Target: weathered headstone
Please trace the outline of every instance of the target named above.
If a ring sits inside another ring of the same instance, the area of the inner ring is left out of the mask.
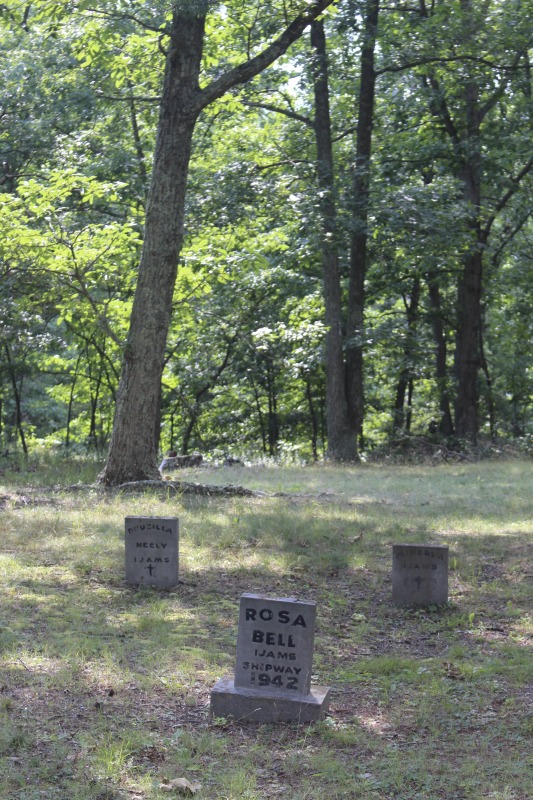
[[[211,715],[215,717],[232,717],[236,720],[262,722],[297,721],[304,723],[321,719],[329,708],[329,687],[311,686],[311,678],[316,612],[316,603],[286,598],[272,598],[255,594],[242,594],[240,604],[235,677],[222,679],[213,688],[211,694]]]
[[[441,604],[448,601],[448,547],[436,545],[395,544],[393,548],[392,579],[392,595],[393,603],[399,606],[424,606]]]
[[[178,562],[179,558],[178,537],[178,519],[173,517],[140,517],[125,517],[125,547],[126,583],[134,585],[143,585],[163,588],[174,586],[178,583]]]

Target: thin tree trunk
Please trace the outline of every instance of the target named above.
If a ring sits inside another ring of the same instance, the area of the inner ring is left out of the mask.
[[[472,239],[471,250],[465,257],[463,270],[459,280],[457,309],[458,315],[455,361],[455,370],[457,385],[455,412],[456,433],[460,437],[475,442],[477,438],[479,424],[478,415],[478,403],[479,397],[478,376],[481,365],[480,343],[482,328],[482,288],[483,260],[479,218],[481,197],[479,169],[479,154],[471,154],[464,175],[465,198],[470,206],[472,217],[470,224]],[[470,97],[470,103],[475,103],[475,99]],[[473,145],[473,133],[469,138]]]
[[[305,378],[306,396],[307,399],[311,424],[311,443],[313,458],[314,462],[318,461],[317,443],[318,441],[318,421],[315,407],[313,397],[310,378]]]
[[[228,339],[226,339],[226,348],[222,359],[218,366],[214,368],[210,376],[205,380],[203,384],[195,393],[194,398],[194,402],[191,407],[190,418],[182,438],[182,454],[187,454],[194,428],[198,421],[201,414],[201,407],[203,398],[215,387],[218,381],[231,362],[230,362],[234,347],[240,335],[240,324],[233,335]]]
[[[269,455],[272,457],[276,455],[278,447],[279,437],[279,423],[277,407],[277,391],[275,377],[275,373],[271,358],[267,356],[267,380],[268,402],[268,435]]]
[[[409,371],[404,367],[401,371],[396,387],[395,398],[393,412],[393,430],[395,434],[404,432],[405,400],[409,377]]]
[[[72,418],[72,411],[74,399],[74,395],[75,387],[77,382],[79,366],[81,361],[81,353],[77,360],[72,384],[71,389],[69,395],[69,399],[67,413],[67,419],[65,441],[65,447],[68,453],[70,443],[70,425]]]
[[[433,334],[435,346],[435,371],[439,400],[440,419],[438,429],[442,435],[448,437],[454,433],[448,386],[447,347],[442,315],[442,307],[440,291],[437,278],[434,272],[430,272],[427,277],[427,282],[429,293]]]
[[[411,377],[408,384],[408,392],[405,425],[406,434],[410,434],[411,430],[412,414],[412,406],[414,391],[414,381],[413,377]]]
[[[93,442],[94,450],[98,452],[98,431],[97,418],[98,404],[101,384],[102,380],[101,373],[99,373],[95,383],[95,390],[91,394],[91,398],[90,402],[91,406],[91,415],[89,437],[89,442]]]
[[[492,442],[495,442],[497,438],[496,419],[496,412],[493,393],[493,384],[488,362],[486,358],[483,337],[483,329],[480,334],[479,351],[480,351],[481,367],[485,376],[486,386],[486,399],[488,411],[490,436]]]
[[[325,35],[322,20],[311,23],[311,42],[313,49],[313,71],[315,110],[314,126],[317,152],[317,172],[321,210],[321,245],[326,334],[325,349],[327,439],[327,457],[332,460],[347,461],[357,460],[357,432],[350,424],[346,394],[346,384],[343,346],[342,301],[338,254],[338,236],[335,198],[334,169],[329,101],[328,66]]]
[[[358,437],[362,437],[364,413],[364,384],[363,369],[365,282],[367,263],[368,217],[370,186],[370,161],[371,157],[376,75],[374,65],[374,57],[379,11],[379,0],[367,0],[365,15],[365,30],[361,56],[361,71],[356,140],[356,152],[353,190],[352,229],[350,251],[350,273],[346,341],[346,383],[349,412],[351,416],[351,424]]]
[[[169,439],[168,448],[169,451],[173,451],[174,447],[174,412],[172,411],[170,415],[170,435]]]
[[[393,415],[393,427],[396,432],[409,432],[410,426],[410,415],[413,384],[412,365],[414,348],[416,336],[416,326],[420,296],[420,280],[417,275],[413,282],[410,302],[404,294],[404,303],[406,312],[407,328],[403,359],[403,363],[397,384]],[[409,389],[407,410],[405,401]]]
[[[129,99],[130,115],[133,137],[139,172],[139,176],[144,190],[146,190],[147,180],[147,175],[144,152],[142,146],[138,124],[136,107],[133,92],[133,86],[131,82],[129,82],[130,95]]]
[[[324,459],[326,456],[326,442],[327,438],[326,419],[326,411],[325,394],[321,394],[319,400],[319,410],[320,432],[320,437],[322,444],[322,455]]]
[[[16,426],[25,458],[28,459],[28,450],[24,432],[22,416],[22,407],[21,390],[17,383],[14,365],[12,361],[10,351],[8,345],[4,344],[4,350],[5,352],[12,384],[15,403],[15,415]]]
[[[267,455],[267,438],[265,426],[263,413],[261,407],[260,399],[258,391],[254,383],[253,382],[252,386],[259,422],[261,437],[263,454]]]
[[[182,441],[181,452],[183,455],[187,455],[189,451],[190,441],[194,427],[197,421],[198,416],[196,406],[193,411],[186,426],[182,436]]]
[[[481,365],[479,347],[481,327],[482,249],[480,217],[481,207],[481,178],[480,127],[483,115],[479,103],[479,90],[475,80],[467,78],[462,88],[462,97],[466,118],[463,132],[453,119],[449,109],[444,89],[432,72],[425,77],[426,85],[432,89],[430,110],[440,121],[454,147],[456,159],[455,175],[462,181],[464,198],[469,208],[470,219],[468,223],[471,234],[470,250],[465,255],[457,290],[457,324],[454,366],[456,385],[455,410],[455,429],[458,436],[475,441],[478,430],[478,372]],[[463,25],[463,36],[473,42],[476,30],[470,0],[459,0],[464,14]],[[421,13],[424,18],[428,16],[426,8],[423,4]]]

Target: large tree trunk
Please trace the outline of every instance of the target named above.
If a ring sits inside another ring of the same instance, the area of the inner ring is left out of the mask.
[[[205,23],[210,0],[195,0],[195,3],[175,3],[166,64],[154,161],[147,207],[143,248],[116,404],[114,424],[107,463],[98,480],[107,485],[158,478],[156,459],[159,431],[160,393],[166,343],[170,322],[178,259],[182,243],[186,186],[195,123],[201,111],[232,88],[249,80],[272,64],[302,34],[305,29],[333,0],[317,0],[291,21],[280,35],[254,57],[225,72],[200,91],[199,82]]]
[[[159,473],[156,462],[161,382],[166,344],[172,309],[172,300],[182,239],[187,178],[196,115],[185,112],[197,91],[203,41],[205,16],[183,17],[175,14],[165,73],[158,131],[145,225],[144,241],[115,411],[115,421],[107,463],[100,477],[102,483],[111,484],[158,478]]]
[[[346,387],[351,424],[358,436],[362,437],[364,410],[363,348],[364,334],[365,281],[367,265],[368,215],[370,184],[370,169],[376,76],[374,66],[374,58],[379,10],[379,0],[367,0],[365,16],[365,32],[361,56],[361,72],[358,115],[355,168],[354,172],[349,293],[346,338]]]
[[[326,339],[325,345],[326,397],[327,455],[331,460],[352,461],[357,460],[357,432],[350,424],[345,387],[345,368],[344,361],[341,288],[338,259],[338,236],[335,199],[334,171],[329,100],[328,71],[326,45],[323,21],[314,21],[311,26],[311,41],[314,53],[313,66],[315,109],[315,132],[317,152],[317,173],[321,204],[323,291],[325,310]]]

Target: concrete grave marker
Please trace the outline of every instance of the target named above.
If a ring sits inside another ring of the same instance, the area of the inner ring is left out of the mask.
[[[262,722],[294,721],[309,722],[322,718],[329,707],[329,687],[311,686],[311,678],[316,610],[316,603],[286,598],[272,598],[255,594],[242,594],[240,604],[235,679],[222,679],[213,688],[211,694],[211,715],[217,717],[232,717],[238,720]]]
[[[393,546],[392,581],[392,595],[393,603],[399,606],[424,606],[441,604],[448,601],[448,546],[398,544]]]
[[[125,548],[126,582],[132,585],[143,585],[163,588],[174,586],[178,583],[178,518],[152,517],[125,517]]]

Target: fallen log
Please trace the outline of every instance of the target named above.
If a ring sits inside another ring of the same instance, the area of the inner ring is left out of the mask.
[[[205,496],[231,496],[260,497],[265,496],[265,492],[257,492],[238,485],[214,485],[186,482],[182,481],[156,480],[146,480],[142,481],[133,481],[110,487],[95,487],[110,491],[118,492],[123,491],[141,491],[149,489],[166,490],[171,489],[177,494],[191,494]]]

